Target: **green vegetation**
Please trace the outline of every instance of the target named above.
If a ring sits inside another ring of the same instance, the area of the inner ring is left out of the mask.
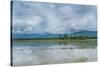
[[[97,37],[95,36],[88,36],[76,35],[71,35],[69,36],[65,34],[63,36],[59,35],[59,38],[62,39],[77,39],[81,40],[86,39],[97,39]]]
[[[24,38],[12,39],[15,40],[52,40],[50,41],[56,40],[60,40],[58,41],[64,40],[62,41],[67,40],[81,40],[79,41],[83,40],[92,39],[97,39],[97,37],[95,36],[88,36],[76,35],[71,35],[69,36],[65,34],[61,35],[57,36],[59,37],[55,37],[51,38],[53,37],[49,38],[51,37],[47,38]]]
[[[75,62],[84,62],[88,61],[88,58],[86,57],[80,57],[80,58],[74,61]]]

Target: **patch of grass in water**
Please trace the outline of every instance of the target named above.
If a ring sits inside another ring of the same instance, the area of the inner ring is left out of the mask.
[[[81,57],[76,60],[73,62],[87,62],[88,60],[88,58],[86,57]]]

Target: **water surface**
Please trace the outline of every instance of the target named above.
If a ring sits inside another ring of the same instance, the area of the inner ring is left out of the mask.
[[[95,61],[97,60],[97,44],[96,40],[86,40],[88,41],[83,41],[79,42],[81,41],[71,42],[72,41],[66,42],[67,41],[63,42],[56,42],[52,41],[51,43],[51,41],[49,42],[45,41],[47,42],[35,41],[37,42],[31,41],[24,41],[22,42],[23,41],[16,42],[18,41],[13,41],[13,46],[12,46],[13,51],[12,55],[13,53],[13,65],[16,66],[32,65],[48,64],[64,63],[82,62]]]

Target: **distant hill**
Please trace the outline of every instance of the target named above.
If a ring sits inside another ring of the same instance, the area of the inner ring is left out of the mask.
[[[58,37],[60,35],[56,34],[13,34],[12,37],[15,38],[49,38]]]
[[[78,32],[72,33],[72,35],[76,35],[89,36],[97,36],[97,31],[80,31]]]
[[[59,37],[59,35],[62,36],[65,34],[55,34],[46,33],[44,34],[14,34],[13,33],[12,38],[50,38]],[[66,35],[71,36],[69,35],[79,36],[77,35],[86,36],[97,36],[97,31],[78,31],[80,32],[75,32],[70,34],[66,34]]]

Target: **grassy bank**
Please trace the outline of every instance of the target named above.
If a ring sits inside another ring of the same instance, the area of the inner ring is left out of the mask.
[[[82,41],[93,40],[97,40],[97,37],[95,36],[80,36],[82,35],[75,36],[71,36],[65,35],[61,36],[61,34],[59,37],[49,38],[19,38],[13,39],[11,40],[18,41],[51,41],[58,42],[56,41],[61,42],[59,41],[63,42],[74,41],[79,41],[77,42]]]
[[[81,42],[85,41],[83,42],[90,41],[94,41],[95,40],[96,41],[98,39],[56,39],[58,38],[54,39],[55,38],[51,39],[53,38],[48,39],[50,38],[46,39],[48,38],[44,39],[46,38],[42,39],[44,38],[40,39],[42,38],[38,39],[32,38],[34,39],[12,39],[15,41],[30,41],[37,42],[35,41],[40,42]]]

